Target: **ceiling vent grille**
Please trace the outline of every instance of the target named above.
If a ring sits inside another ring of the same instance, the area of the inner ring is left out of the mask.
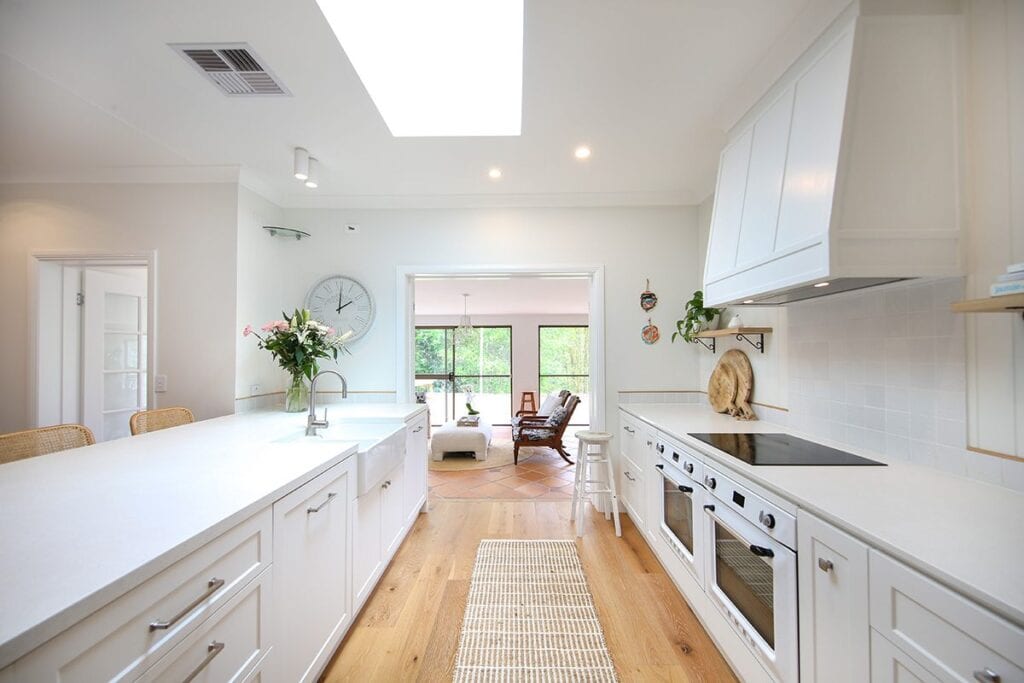
[[[249,46],[243,43],[226,43],[224,44],[175,44],[169,45],[198,69],[227,96],[287,96],[291,94],[287,89],[262,62]]]

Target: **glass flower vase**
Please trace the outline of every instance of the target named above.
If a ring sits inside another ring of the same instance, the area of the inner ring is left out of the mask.
[[[301,412],[307,410],[309,406],[309,390],[306,384],[304,376],[300,373],[292,374],[292,380],[285,394],[285,412]]]

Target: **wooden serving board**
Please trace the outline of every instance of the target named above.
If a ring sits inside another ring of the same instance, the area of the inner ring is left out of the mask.
[[[744,352],[734,349],[723,354],[709,380],[708,393],[710,403],[715,412],[726,413],[742,420],[757,419],[750,405],[753,391],[753,372],[748,358]]]

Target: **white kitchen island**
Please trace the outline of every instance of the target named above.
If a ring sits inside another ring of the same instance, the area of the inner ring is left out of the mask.
[[[6,464],[0,471],[0,681],[182,679],[202,665],[216,679],[315,680],[359,609],[352,585],[353,539],[377,533],[389,537],[378,562],[386,565],[426,500],[426,410],[421,404],[331,406],[331,440],[302,438],[306,414],[260,412],[236,415]],[[391,490],[388,528],[357,529],[357,443],[342,440],[348,422],[389,423],[405,431],[400,463],[374,483]],[[302,631],[287,627],[290,604],[279,604],[283,595],[322,594]]]

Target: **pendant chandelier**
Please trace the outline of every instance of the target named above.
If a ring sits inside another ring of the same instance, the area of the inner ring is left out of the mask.
[[[464,293],[464,312],[459,321],[458,325],[454,331],[453,337],[453,341],[459,343],[469,343],[475,341],[476,337],[476,332],[472,324],[471,318],[468,313],[468,300],[469,294]]]

